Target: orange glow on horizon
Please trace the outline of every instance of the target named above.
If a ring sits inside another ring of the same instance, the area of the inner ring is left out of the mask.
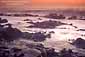
[[[75,7],[80,8],[85,8],[85,0],[32,0],[32,7],[35,8],[77,8]]]
[[[85,0],[1,0],[0,3],[0,8],[4,8],[13,9],[17,8],[15,9],[31,9],[29,8],[33,9],[37,9],[44,8],[42,9],[49,8],[73,8],[71,7],[75,8],[76,7],[81,8],[85,8]]]
[[[77,5],[75,6],[80,5],[85,5],[85,0],[32,0],[32,4],[35,5],[73,5],[71,6]]]

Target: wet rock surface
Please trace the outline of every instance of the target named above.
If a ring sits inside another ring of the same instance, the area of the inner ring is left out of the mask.
[[[48,18],[59,19],[65,19],[66,17],[65,16],[61,14],[59,15],[55,13],[51,13],[46,16],[44,16]]]
[[[85,31],[85,29],[79,29],[76,31]]]
[[[0,22],[0,40],[4,39],[5,40],[10,41],[18,38],[21,37],[22,33],[21,31],[16,28],[14,28],[13,29],[12,24],[6,22],[8,22],[8,20],[6,19],[1,19]],[[7,24],[2,25],[4,23],[5,23]],[[5,22],[5,20],[6,20],[6,21]]]
[[[70,16],[69,15],[67,16],[65,14],[62,13],[62,14],[58,14],[58,13],[49,13],[48,15],[43,16],[47,18],[52,18],[52,19],[85,20],[85,18],[84,15],[80,16],[76,14],[76,15],[72,14]],[[69,17],[68,17],[69,16]]]
[[[67,19],[72,20],[76,20],[77,19],[78,21],[78,17],[76,16],[72,16]]]
[[[9,20],[0,18],[0,23],[7,23],[8,21]]]
[[[11,14],[10,12],[10,14],[6,13],[0,13],[0,16],[12,16],[19,17],[28,16],[37,17],[39,15],[29,14],[28,13],[26,14],[22,13],[24,14],[16,13]]]
[[[29,19],[24,19],[26,20],[22,20],[25,21],[33,21]]]
[[[51,34],[50,33],[46,34],[41,32],[32,33],[24,32],[24,38],[29,39],[27,40],[32,40],[36,42],[41,42],[46,40],[46,38],[50,38],[51,36]]]
[[[28,22],[33,25],[26,27],[29,28],[44,28],[44,29],[48,28],[53,29],[51,28],[56,28],[56,26],[64,25],[68,25],[65,23],[63,23],[59,21],[54,21],[51,20],[47,21],[39,22],[33,23],[35,22]]]
[[[0,46],[0,57],[84,57],[85,55],[81,55],[77,52],[73,52],[73,50],[72,49],[68,49],[68,50],[65,48],[58,52],[56,52],[54,48],[46,47],[43,46],[45,45],[39,44],[34,45],[34,43],[30,43],[32,44],[28,44],[27,47],[27,48],[24,49],[23,47],[23,49],[15,47],[12,47],[12,48],[4,46]],[[32,45],[32,47],[30,47],[28,46]]]
[[[85,49],[85,40],[81,38],[79,38],[72,43],[72,44],[79,48]]]

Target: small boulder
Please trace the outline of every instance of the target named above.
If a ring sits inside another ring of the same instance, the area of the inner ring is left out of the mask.
[[[79,48],[85,49],[85,40],[81,38],[79,38],[72,43],[72,44]]]

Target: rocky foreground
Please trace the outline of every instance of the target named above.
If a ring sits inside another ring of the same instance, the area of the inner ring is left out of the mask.
[[[51,48],[51,47],[46,47],[42,44],[41,43],[30,42],[27,44],[23,42],[20,42],[20,44],[14,46],[13,45],[0,45],[0,57],[85,57],[85,54],[84,53],[80,53],[81,51],[80,52],[74,52],[72,49],[66,49],[65,47],[64,49],[60,50],[59,52],[56,52],[54,48]],[[21,43],[22,43],[22,44]],[[20,44],[21,44],[21,45]]]

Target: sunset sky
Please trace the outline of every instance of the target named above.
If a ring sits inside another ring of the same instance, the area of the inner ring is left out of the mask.
[[[74,8],[85,9],[85,0],[0,0],[0,9],[4,9],[15,10],[22,10],[35,9],[55,9],[62,8],[60,9]]]

